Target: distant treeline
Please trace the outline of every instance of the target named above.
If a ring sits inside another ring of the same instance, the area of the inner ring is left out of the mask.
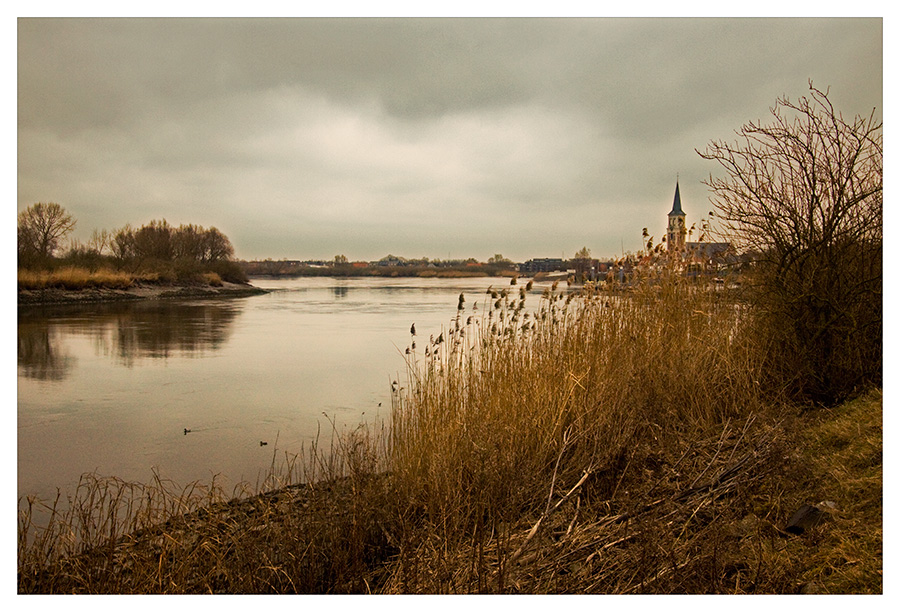
[[[505,264],[475,262],[446,264],[388,264],[377,262],[339,263],[329,262],[313,264],[307,262],[267,260],[263,261],[243,261],[237,262],[247,277],[260,276],[283,277],[317,276],[340,277],[423,277],[448,278],[494,276],[512,276],[516,274],[514,268]]]

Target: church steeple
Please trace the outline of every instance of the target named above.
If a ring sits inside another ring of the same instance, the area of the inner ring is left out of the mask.
[[[681,206],[681,201],[679,183],[678,178],[676,178],[676,188],[672,210],[668,215],[667,238],[667,248],[670,252],[674,252],[682,250],[685,244],[686,231],[685,220],[686,216]]]
[[[680,194],[679,183],[678,179],[676,179],[676,187],[673,205],[672,211],[668,215],[683,215],[686,214],[682,211]]]

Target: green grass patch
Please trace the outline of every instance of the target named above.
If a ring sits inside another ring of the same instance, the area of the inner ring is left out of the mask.
[[[881,593],[883,586],[883,425],[882,421],[883,395],[879,389],[835,408],[816,412],[808,416],[810,426],[802,435],[803,458],[810,463],[810,479],[807,484],[810,499],[833,502],[833,506],[815,539],[815,548],[809,551],[808,567],[803,572],[804,579],[820,593]]]

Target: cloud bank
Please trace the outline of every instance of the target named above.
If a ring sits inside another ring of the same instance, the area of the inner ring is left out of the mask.
[[[846,115],[882,112],[882,20],[874,19],[299,19],[20,19],[18,23],[18,210],[38,201],[58,201],[79,219],[77,235],[160,219],[218,227],[230,237],[240,258],[325,258],[376,259],[388,253],[410,257],[488,257],[497,252],[514,259],[570,254],[585,245],[598,257],[640,247],[641,227],[662,232],[678,174],[685,211],[696,219],[709,209],[703,179],[718,170],[695,154],[713,139],[729,139],[745,121],[765,119],[778,96],[799,97],[808,91],[808,81],[831,90],[832,101]]]

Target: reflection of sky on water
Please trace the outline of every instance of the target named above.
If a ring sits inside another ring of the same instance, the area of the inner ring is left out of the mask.
[[[508,285],[503,279],[325,279],[259,280],[253,284],[273,291],[269,294],[233,300],[126,303],[20,313],[18,360],[18,469],[20,494],[54,495],[56,487],[72,487],[81,473],[91,471],[137,481],[149,481],[152,466],[179,483],[208,479],[217,474],[232,483],[243,479],[253,484],[271,463],[274,453],[297,453],[319,433],[324,444],[329,443],[333,421],[339,429],[390,417],[390,381],[405,377],[403,353],[410,341],[409,326],[415,322],[422,346],[428,336],[450,327],[460,291],[467,293],[467,311],[477,302],[481,308],[486,287]]]

